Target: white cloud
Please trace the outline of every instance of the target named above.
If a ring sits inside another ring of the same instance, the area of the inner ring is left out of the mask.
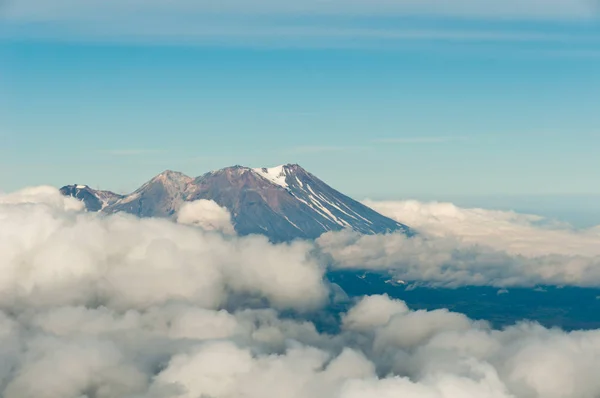
[[[164,220],[144,220],[123,216],[100,217],[77,211],[47,187],[0,197],[0,395],[7,398],[177,398],[207,396],[223,398],[316,398],[401,397],[553,398],[592,397],[600,395],[600,330],[568,332],[525,323],[494,331],[489,325],[446,310],[412,311],[404,303],[382,295],[363,298],[342,317],[340,331],[332,334],[319,333],[311,322],[282,316],[281,309],[305,310],[325,305],[326,288],[322,282],[323,269],[311,254],[315,248],[313,244],[274,245],[261,237],[224,236]]]
[[[352,330],[365,331],[387,324],[393,315],[408,313],[409,309],[404,302],[391,300],[388,295],[379,295],[364,298],[351,309],[346,315],[343,320],[343,324],[346,329]]]
[[[114,343],[109,341],[72,339],[66,340],[49,336],[41,336],[28,341],[28,350],[19,365],[20,370],[8,384],[2,395],[7,398],[68,397],[75,397],[84,396],[94,391],[98,391],[97,396],[118,397],[143,388],[147,381],[147,376],[133,366]]]
[[[208,231],[219,231],[228,234],[235,234],[231,219],[231,215],[227,209],[219,206],[216,202],[209,200],[199,200],[192,202],[185,202],[177,212],[177,222],[181,224],[192,225],[197,226]]]
[[[0,194],[0,205],[15,212],[25,210],[29,208],[33,210],[42,206],[46,206],[54,210],[75,211],[80,211],[84,209],[84,204],[75,198],[63,196],[56,188],[49,186],[34,187],[26,188],[16,192],[8,194]]]
[[[207,234],[201,230],[179,225],[166,220],[153,219],[141,220],[131,216],[99,217],[86,213],[65,212],[57,198],[61,196],[55,188],[52,194],[47,187],[40,190],[27,190],[17,194],[0,197],[0,217],[2,224],[0,235],[0,270],[0,307],[18,302],[43,305],[72,304],[109,304],[124,308],[144,308],[171,300],[189,300],[209,308],[215,308],[227,300],[227,292],[255,295],[269,299],[274,306],[309,307],[316,305],[324,298],[325,289],[321,281],[323,271],[318,264],[307,255],[308,244],[300,242],[288,245],[271,245],[264,236],[230,240],[218,234]],[[37,200],[57,206],[32,205]],[[64,203],[80,203],[69,198],[63,198]]]
[[[331,361],[331,355],[325,351],[310,347],[291,347],[282,355],[255,355],[248,349],[241,348],[230,342],[221,342],[202,345],[194,353],[175,357],[166,369],[157,378],[158,383],[181,383],[186,391],[173,397],[194,398],[200,396],[233,397],[245,396],[250,397],[276,398],[284,396],[292,398],[313,397],[328,397],[335,396],[338,385],[348,379],[374,376],[374,366],[365,357],[353,350],[346,350]]]
[[[550,223],[540,217],[509,212],[474,209],[462,209],[448,203],[421,203],[416,201],[394,202],[380,202],[366,201],[365,203],[380,212],[415,228],[420,232],[420,236],[410,239],[400,233],[374,236],[363,236],[350,231],[325,234],[318,239],[318,243],[324,252],[330,255],[336,268],[392,270],[399,279],[451,286],[474,285],[513,286],[529,286],[538,284],[592,286],[600,286],[600,235],[597,228],[581,231]]]
[[[162,306],[144,314],[132,311],[119,315],[110,310],[74,309],[60,310],[19,318],[23,327],[37,326],[28,346],[29,359],[23,362],[20,375],[9,383],[11,396],[27,396],[33,388],[40,398],[52,396],[49,392],[83,391],[104,389],[106,397],[120,396],[189,397],[206,396],[264,398],[285,396],[304,398],[399,396],[416,397],[584,397],[598,394],[600,386],[595,375],[599,369],[600,337],[597,331],[567,333],[524,323],[498,332],[482,322],[474,322],[462,315],[443,311],[404,311],[404,303],[375,295],[360,302],[356,306],[364,308],[366,301],[377,302],[388,308],[398,308],[387,321],[373,323],[360,319],[359,311],[351,310],[347,317],[352,317],[365,327],[359,331],[352,328],[332,337],[308,330],[298,321],[281,320],[273,313],[265,317],[263,311],[246,311],[228,314],[211,310],[194,314],[198,309]],[[193,318],[228,317],[227,325],[217,321],[212,324],[213,331],[222,326],[222,333],[207,335],[200,329],[198,336],[192,333],[180,340],[172,332],[178,316],[184,313]],[[77,372],[58,373],[61,384],[53,385],[47,376],[47,365],[51,360],[67,369],[80,362],[85,357]],[[102,324],[103,328],[89,328],[91,323]],[[73,323],[72,319],[87,319],[85,323]],[[68,328],[62,326],[65,322],[74,324]]]
[[[408,201],[392,202],[381,202],[366,200],[365,204],[381,213],[413,227],[425,233],[429,236],[455,238],[465,244],[480,245],[508,252],[509,254],[536,257],[553,254],[564,255],[600,256],[600,229],[575,230],[565,225],[553,224],[539,216],[506,211],[461,208],[449,203]]]

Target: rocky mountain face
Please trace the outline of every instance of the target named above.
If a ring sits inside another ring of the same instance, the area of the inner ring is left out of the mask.
[[[185,200],[185,193],[189,184],[193,182],[193,179],[181,173],[168,170],[153,178],[131,194],[125,196],[116,202],[103,209],[105,213],[110,214],[120,212],[124,212],[133,214],[139,217],[169,217],[175,214],[178,209]]]
[[[68,185],[61,188],[60,191],[64,196],[71,196],[80,200],[83,201],[87,210],[93,212],[98,212],[112,205],[124,197],[109,191],[95,190],[86,185]]]
[[[172,217],[184,202],[204,199],[211,200],[230,211],[236,231],[239,235],[262,234],[274,241],[288,241],[298,238],[313,239],[325,232],[349,228],[364,234],[374,234],[401,231],[409,235],[414,234],[410,228],[378,213],[366,206],[337,191],[298,165],[289,164],[271,168],[252,168],[235,166],[208,173],[194,179],[177,172],[167,171],[157,176],[132,193],[98,207],[93,199],[73,195],[71,190],[64,188],[60,192],[83,199],[89,211],[101,211],[108,214],[126,212],[142,217]]]

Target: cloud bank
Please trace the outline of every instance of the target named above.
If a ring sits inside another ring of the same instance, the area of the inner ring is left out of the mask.
[[[600,255],[600,227],[583,230],[576,230],[567,225],[556,223],[539,216],[506,211],[461,208],[449,203],[424,203],[416,201],[381,202],[366,200],[365,204],[387,216],[412,226],[432,237],[453,237],[466,244],[486,246],[512,254],[533,257],[549,254],[595,256]]]
[[[54,188],[36,188],[1,197],[0,266],[0,308],[4,305],[109,305],[120,308],[142,308],[173,300],[190,300],[207,308],[216,308],[225,304],[232,294],[256,296],[268,300],[273,306],[305,309],[318,306],[326,294],[322,281],[323,268],[308,256],[309,243],[299,242],[288,245],[272,246],[266,238],[257,236],[244,239],[227,239],[221,235],[159,219],[140,219],[124,215],[103,218],[92,214],[73,211],[82,208],[77,200],[63,197]],[[217,220],[222,221],[222,209],[213,207]],[[195,202],[191,210],[197,210]]]
[[[504,287],[513,286],[556,285],[600,286],[600,228],[578,231],[565,226],[552,224],[540,217],[509,212],[474,209],[463,209],[448,203],[423,203],[415,201],[395,202],[383,202],[365,201],[367,205],[382,213],[417,229],[422,235],[408,240],[403,234],[365,236],[349,231],[325,234],[318,239],[319,246],[329,255],[335,268],[391,271],[400,279],[446,286],[483,285]]]
[[[341,318],[339,331],[332,334],[320,332],[302,313],[327,310],[329,290],[313,244],[305,242],[275,245],[260,237],[229,236],[165,220],[141,219],[121,215],[101,216],[82,212],[80,202],[60,195],[56,189],[43,186],[0,197],[0,395],[6,398],[238,398],[325,398],[404,397],[551,398],[592,397],[600,395],[600,331],[565,332],[525,322],[502,330],[446,310],[415,311],[385,295],[361,298]],[[297,316],[283,315],[292,310]]]

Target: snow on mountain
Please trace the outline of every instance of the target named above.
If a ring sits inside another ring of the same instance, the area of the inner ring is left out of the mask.
[[[334,189],[295,163],[269,168],[251,168],[240,166],[230,167],[208,173],[194,179],[177,172],[167,171],[157,176],[129,195],[123,197],[100,209],[105,213],[127,212],[142,217],[174,217],[184,202],[203,200],[209,200],[228,210],[237,233],[241,235],[264,234],[274,241],[288,241],[298,238],[313,239],[328,231],[351,229],[364,234],[372,234],[402,231],[410,236],[413,232],[410,228],[380,214]]]
[[[261,176],[272,182],[285,188],[289,187],[286,181],[287,178],[286,167],[282,165],[277,167],[269,168],[255,168],[251,170],[256,173],[257,173]]]
[[[96,212],[102,210],[120,200],[123,196],[109,191],[95,190],[86,185],[74,184],[76,185],[68,185],[61,188],[60,191],[63,195],[73,197],[83,201],[87,210],[91,212]]]
[[[313,239],[328,231],[333,231],[349,228],[364,234],[386,233],[396,231],[403,231],[409,235],[413,233],[408,227],[380,214],[334,189],[298,165],[290,164],[269,168],[252,168],[236,166],[215,171],[199,177],[190,185],[186,200],[209,199],[230,210],[236,231],[241,235],[250,234],[263,234],[275,241],[287,241],[297,238]]]

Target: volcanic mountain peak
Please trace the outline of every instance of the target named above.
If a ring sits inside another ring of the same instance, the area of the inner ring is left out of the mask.
[[[287,164],[289,165],[280,165],[275,167],[269,168],[255,168],[251,170],[257,174],[271,182],[284,188],[289,189],[290,187],[287,181],[288,176],[294,175],[301,167],[297,165]]]
[[[273,168],[267,168],[253,169],[254,172],[257,173],[268,180],[273,183],[281,186],[285,188],[289,188],[286,182],[286,174],[283,166],[278,166]]]
[[[187,200],[209,199],[230,210],[237,231],[241,234],[262,233],[274,240],[289,240],[297,237],[306,238],[315,238],[325,232],[349,228],[365,234],[384,233],[399,230],[412,233],[409,228],[386,217],[342,194],[296,164],[288,164],[267,168],[251,168],[240,166],[235,166],[215,171],[197,178],[191,186]]]
[[[366,234],[385,233],[399,230],[409,234],[413,233],[410,228],[380,214],[334,189],[295,163],[266,168],[251,168],[237,165],[210,172],[194,179],[181,173],[168,170],[158,175],[134,192],[107,206],[102,206],[100,210],[106,213],[126,212],[142,217],[173,217],[185,201],[210,200],[230,211],[235,228],[239,235],[263,234],[275,241],[288,241],[297,238],[315,238],[328,231],[351,229]],[[69,190],[63,194],[71,194]]]
[[[180,172],[170,170],[166,170],[153,178],[146,184],[157,183],[161,183],[167,186],[174,186],[172,187],[182,186],[191,183],[194,179]]]

